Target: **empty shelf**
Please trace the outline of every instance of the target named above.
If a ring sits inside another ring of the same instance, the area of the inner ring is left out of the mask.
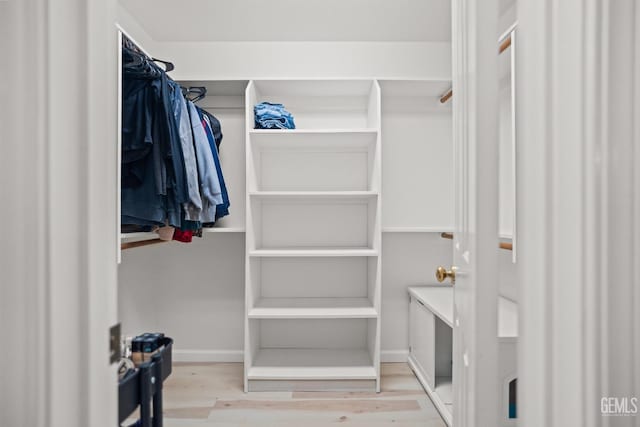
[[[260,349],[247,375],[249,380],[373,380],[377,378],[376,371],[367,350],[363,349]]]
[[[251,134],[299,134],[375,134],[379,131],[375,128],[345,129],[325,129],[320,128],[316,129],[253,129],[248,132]]]
[[[254,307],[249,310],[248,317],[252,319],[307,319],[372,318],[377,318],[377,312],[368,298],[261,298]]]
[[[365,199],[372,199],[378,196],[378,192],[372,191],[262,191],[260,192],[254,192],[250,193],[250,197],[258,199],[321,199],[346,199],[350,200]]]
[[[372,130],[288,130],[283,131],[271,130],[262,131],[258,130],[250,131],[250,138],[253,145],[261,150],[283,149],[296,151],[300,151],[341,152],[345,150],[350,151],[355,150],[363,152],[374,146],[378,137],[378,131],[374,129]]]
[[[251,257],[372,257],[378,255],[378,251],[370,248],[312,248],[298,248],[294,249],[259,249],[248,252]]]

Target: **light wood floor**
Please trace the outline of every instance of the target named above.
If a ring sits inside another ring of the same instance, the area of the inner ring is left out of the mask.
[[[246,426],[277,427],[314,427],[338,425],[353,427],[379,427],[384,426],[415,427],[447,427],[407,365],[403,363],[382,364],[382,392],[378,394],[370,392],[266,392],[244,393],[242,387],[243,368],[241,363],[188,364],[175,363],[172,374],[165,383],[164,394],[164,426],[169,427],[209,426],[214,427]]]

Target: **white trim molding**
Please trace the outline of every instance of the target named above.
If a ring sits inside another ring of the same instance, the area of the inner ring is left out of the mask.
[[[638,135],[633,123],[638,123],[638,89],[640,72],[637,63],[639,21],[638,4],[633,0],[524,0],[518,3],[518,88],[517,111],[519,180],[518,184],[519,244],[518,272],[520,287],[521,328],[519,353],[518,410],[520,427],[537,427],[635,425],[637,418],[606,417],[601,412],[601,399],[609,397],[640,397],[640,324],[637,319],[640,302],[637,290],[640,240],[638,236],[640,185],[638,178]]]
[[[173,349],[173,361],[176,362],[199,363],[216,363],[237,362],[242,363],[244,359],[244,350],[208,350],[186,349]]]
[[[213,350],[191,349],[173,349],[173,362],[201,363],[217,363],[238,362],[242,363],[244,360],[244,350]],[[383,350],[381,353],[381,363],[406,363],[408,359],[409,354],[408,350]]]

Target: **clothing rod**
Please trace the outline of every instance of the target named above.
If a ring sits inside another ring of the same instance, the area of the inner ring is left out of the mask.
[[[499,249],[509,250],[513,250],[513,243],[509,242],[503,242],[499,243]],[[453,239],[453,234],[451,233],[443,232],[442,234],[441,232],[441,237],[445,239]]]
[[[499,50],[499,54],[503,53],[505,50],[511,46],[511,35],[509,35],[509,37],[504,40],[500,45]]]
[[[159,239],[143,240],[144,241],[130,242],[122,243],[121,246],[121,250],[131,249],[134,248],[147,246],[156,244],[161,243],[166,243],[169,241],[162,240],[158,238]]]
[[[518,25],[516,21],[507,31],[500,36],[498,40],[499,46],[499,54],[503,53],[505,50],[511,46],[511,35]],[[440,101],[443,104],[452,98],[453,94],[451,87],[446,93],[441,96]]]
[[[511,35],[516,28],[517,28],[518,22],[516,21],[498,38],[498,42],[499,44],[506,40],[506,39],[511,37]]]
[[[499,245],[500,249],[509,250],[513,251],[513,243],[507,242],[501,242]]]
[[[445,103],[453,96],[453,92],[451,87],[447,92],[440,97],[440,103],[444,104]]]
[[[506,49],[510,47],[511,45],[512,34],[515,30],[517,28],[518,22],[516,21],[498,38],[499,48],[499,54],[503,53]]]

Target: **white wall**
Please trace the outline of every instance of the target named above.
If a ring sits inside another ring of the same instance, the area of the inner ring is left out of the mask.
[[[409,298],[407,290],[409,286],[432,284],[437,284],[435,277],[435,269],[440,265],[450,267],[452,258],[452,241],[440,237],[438,233],[383,233],[382,284],[382,336],[381,349],[383,361],[405,361],[408,353],[408,320]]]
[[[170,74],[177,80],[221,80],[287,78],[429,78],[444,80],[451,79],[451,43],[447,42],[231,42],[160,42],[153,39],[127,10],[120,5],[118,9],[118,21],[125,31],[148,52],[159,58],[173,62],[177,69]]]
[[[210,233],[190,244],[172,243],[123,251],[122,261],[119,271],[119,312],[124,334],[129,335],[154,331],[163,332],[175,340],[176,360],[181,359],[181,352],[188,351],[192,358],[197,356],[200,360],[241,361],[244,341],[244,233]]]
[[[122,5],[118,3],[116,15],[116,20],[118,24],[126,33],[132,39],[141,47],[149,53],[155,52],[156,48],[156,43],[138,22]]]
[[[309,78],[430,78],[446,80],[451,77],[451,44],[444,42],[411,42],[407,43],[379,42],[195,42],[173,43],[155,43],[154,56],[172,61],[177,68],[172,74],[176,79],[185,80],[227,79]]]

